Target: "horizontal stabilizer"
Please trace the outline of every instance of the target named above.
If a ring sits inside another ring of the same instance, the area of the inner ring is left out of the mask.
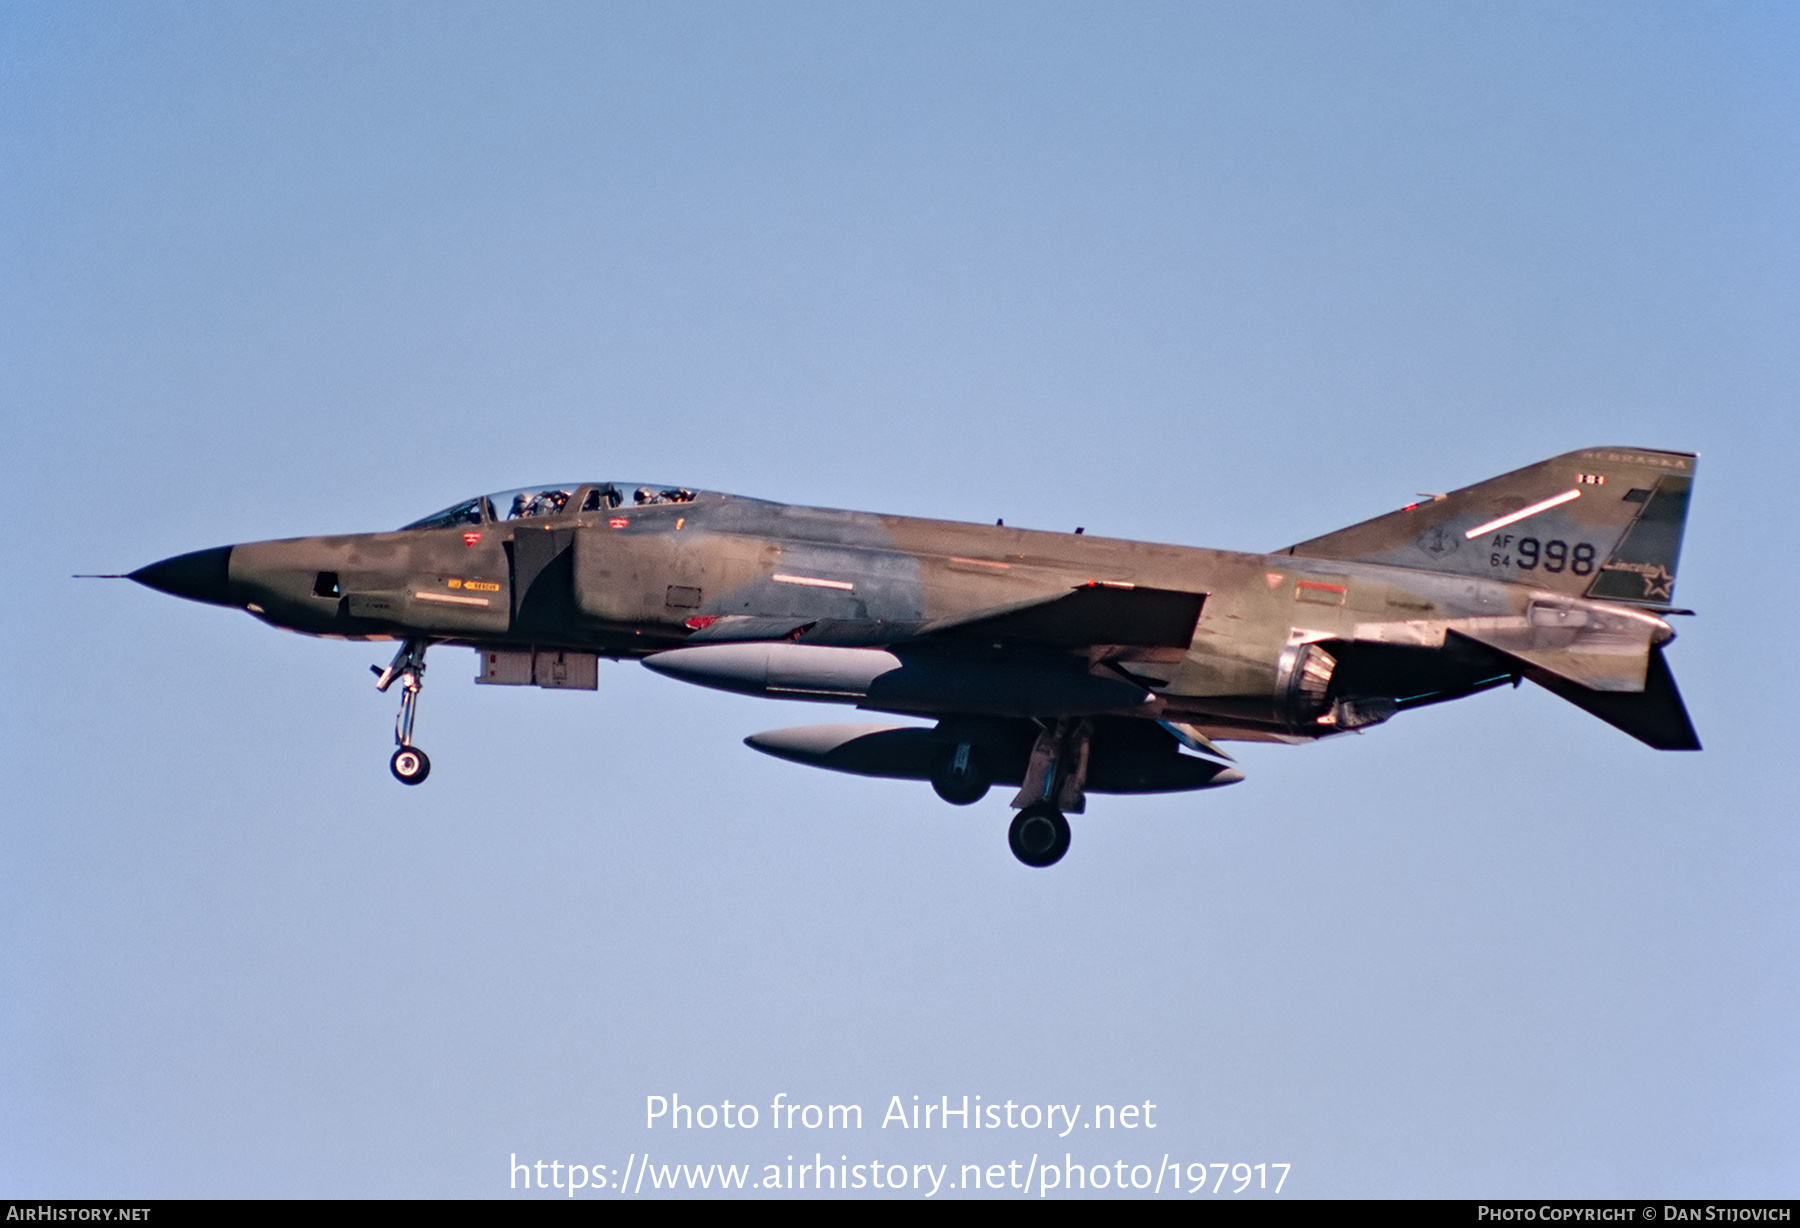
[[[1569,682],[1593,691],[1632,693],[1644,690],[1649,649],[1673,636],[1667,624],[1647,613],[1541,600],[1532,602],[1523,616],[1477,617],[1447,621],[1446,629]]]
[[[1638,693],[1595,691],[1533,666],[1524,670],[1527,678],[1648,745],[1659,750],[1698,750],[1702,748],[1660,646],[1649,651],[1644,689]]]
[[[931,635],[1081,650],[1095,645],[1187,649],[1191,643],[1206,594],[1119,584],[1093,582],[1056,597],[997,612],[987,612],[926,628]]]

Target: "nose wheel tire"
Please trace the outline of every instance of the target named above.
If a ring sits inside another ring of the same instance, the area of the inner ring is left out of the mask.
[[[1009,842],[1014,855],[1027,866],[1042,868],[1055,864],[1067,853],[1071,840],[1071,832],[1067,820],[1059,810],[1047,804],[1039,803],[1022,809],[1013,819],[1009,832]]]
[[[405,785],[416,785],[422,783],[430,773],[430,761],[424,752],[415,747],[406,746],[396,751],[390,761],[390,769],[395,778]]]

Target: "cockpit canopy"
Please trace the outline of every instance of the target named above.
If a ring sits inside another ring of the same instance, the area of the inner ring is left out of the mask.
[[[520,488],[471,499],[403,526],[403,530],[446,528],[528,518],[538,518],[579,513],[606,511],[622,506],[627,500],[620,486],[612,483],[580,483]],[[641,484],[631,491],[630,502],[636,506],[692,502],[697,496],[691,489]]]

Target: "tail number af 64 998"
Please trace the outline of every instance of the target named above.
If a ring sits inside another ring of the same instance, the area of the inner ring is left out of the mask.
[[[1528,571],[1540,568],[1554,574],[1567,570],[1582,577],[1593,572],[1597,550],[1591,543],[1581,542],[1572,545],[1558,538],[1543,542],[1534,537],[1522,537],[1513,546],[1509,535],[1495,538],[1490,567],[1513,567]]]

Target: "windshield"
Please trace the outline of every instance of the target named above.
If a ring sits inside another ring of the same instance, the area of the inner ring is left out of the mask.
[[[483,520],[483,506],[486,500],[477,498],[454,506],[414,522],[402,526],[403,530],[453,527],[464,525],[480,525]],[[489,507],[487,516],[492,517],[492,511]]]

